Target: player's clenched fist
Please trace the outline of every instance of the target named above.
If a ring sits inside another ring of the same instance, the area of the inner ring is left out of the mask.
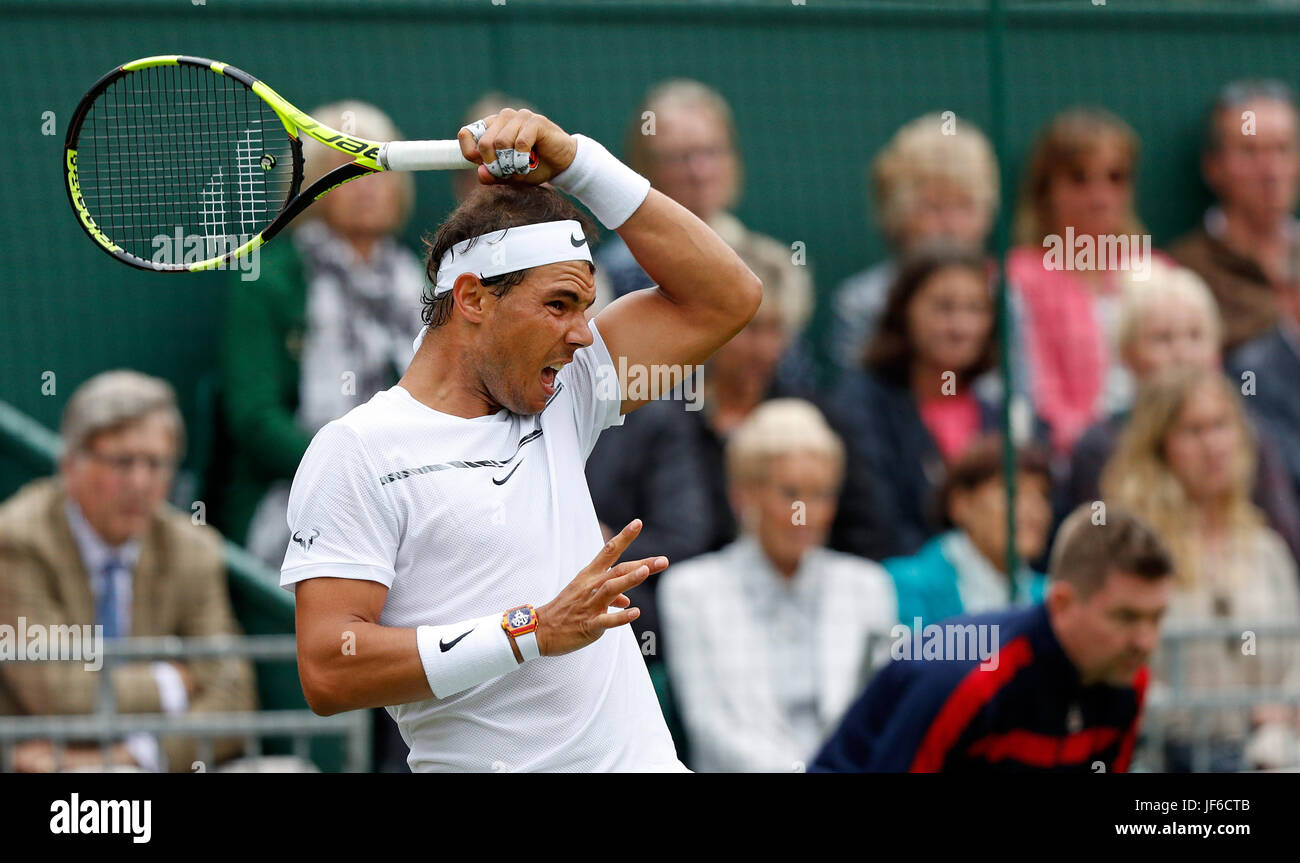
[[[569,167],[577,153],[577,141],[547,117],[530,111],[507,108],[462,128],[457,135],[461,150],[466,159],[480,165],[478,172],[480,182],[487,183],[514,181],[537,185],[546,182]]]
[[[629,623],[640,615],[639,609],[629,607],[630,601],[623,593],[640,584],[651,574],[664,570],[669,563],[666,557],[661,556],[614,564],[640,531],[643,523],[638,519],[628,524],[621,532],[609,540],[593,560],[552,602],[537,609],[538,622],[537,637],[539,653],[544,656],[565,654],[581,648],[597,640],[605,630]],[[608,611],[611,606],[622,610]]]

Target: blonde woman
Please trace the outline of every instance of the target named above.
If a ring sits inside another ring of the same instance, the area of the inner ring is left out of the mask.
[[[797,771],[810,759],[860,688],[870,667],[870,651],[885,645],[896,614],[895,590],[883,568],[873,562],[824,548],[844,467],[844,446],[814,405],[799,399],[775,399],[758,406],[731,435],[726,452],[731,490],[742,525],[740,538],[723,549],[671,567],[659,583],[659,609],[663,620],[668,671],[689,741],[693,769],[710,772]]]
[[[1149,279],[1122,278],[1116,329],[1116,353],[1138,385],[1172,368],[1200,369],[1208,372],[1222,372],[1222,325],[1215,298],[1203,280],[1193,270],[1153,260]],[[1258,467],[1252,486],[1254,502],[1263,510],[1271,527],[1283,537],[1293,555],[1300,554],[1300,509],[1287,476],[1284,457],[1275,440],[1257,430],[1259,445]],[[1099,498],[1099,478],[1131,416],[1132,404],[1128,402],[1087,428],[1072,452],[1064,503],[1070,507]]]
[[[955,122],[938,113],[918,117],[899,128],[872,162],[870,178],[876,219],[893,254],[881,263],[848,277],[835,293],[832,347],[835,361],[843,371],[860,369],[866,347],[875,335],[886,305],[889,289],[898,274],[898,259],[926,244],[942,240],[975,252],[983,249],[997,212],[999,183],[997,163],[990,144],[981,131],[968,121]]]
[[[1277,622],[1300,625],[1300,600],[1295,560],[1250,499],[1258,449],[1235,392],[1222,375],[1183,367],[1162,374],[1143,386],[1127,430],[1104,472],[1101,487],[1106,498],[1134,510],[1159,532],[1175,558],[1177,581],[1166,624],[1170,626],[1232,620],[1243,626]],[[1300,638],[1260,636],[1255,652],[1244,651],[1239,640],[1216,638],[1187,642],[1181,651],[1181,681],[1171,680],[1167,654],[1157,666],[1157,680],[1193,691],[1300,685]],[[1200,729],[1209,731],[1214,770],[1290,761],[1300,752],[1265,751],[1294,733],[1292,708],[1258,708],[1250,714],[1228,710],[1171,716],[1166,756],[1170,770],[1189,769],[1192,738]]]

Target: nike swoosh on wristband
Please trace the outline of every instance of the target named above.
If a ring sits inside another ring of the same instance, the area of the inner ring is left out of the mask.
[[[580,241],[576,239],[571,235],[570,240],[572,245],[576,248],[581,246],[586,245],[587,241],[585,234]]]
[[[440,639],[440,647],[442,652],[447,652],[476,628],[474,627],[449,642]]]
[[[492,478],[493,483],[499,486],[502,485],[510,479],[514,473],[522,464],[523,460],[521,459],[504,478],[500,479]]]

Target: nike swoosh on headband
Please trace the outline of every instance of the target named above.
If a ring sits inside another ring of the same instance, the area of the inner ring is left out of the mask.
[[[581,260],[591,262],[592,258],[582,225],[577,220],[568,219],[517,226],[487,233],[455,244],[443,254],[438,266],[433,295],[437,297],[451,291],[457,278],[464,273],[472,273],[481,279],[553,263]],[[571,244],[569,249],[560,244],[566,240]]]

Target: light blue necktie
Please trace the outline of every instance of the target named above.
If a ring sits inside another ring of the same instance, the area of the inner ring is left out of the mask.
[[[103,568],[103,578],[102,589],[97,602],[97,623],[103,626],[103,638],[117,638],[121,636],[117,586],[118,572],[124,568],[122,564],[116,557],[110,557]]]

